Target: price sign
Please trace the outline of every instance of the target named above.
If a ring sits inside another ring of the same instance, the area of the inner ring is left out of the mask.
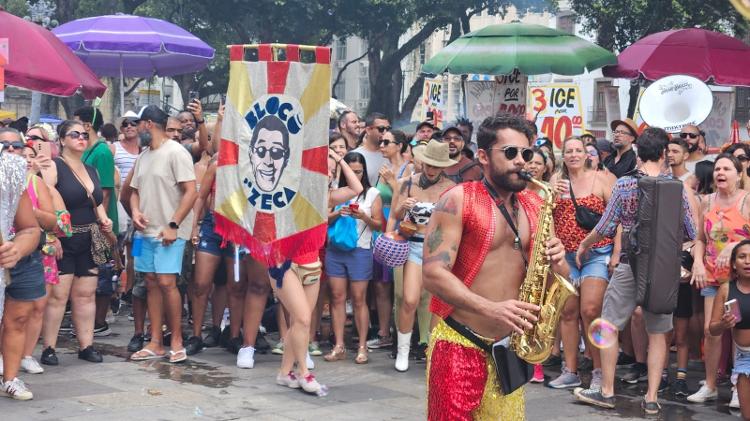
[[[443,123],[444,95],[442,78],[438,78],[432,79],[426,78],[423,91],[422,110],[420,117],[420,121],[430,120],[435,126],[441,128]]]
[[[526,113],[527,76],[522,74],[516,69],[513,73],[495,77],[491,80],[466,80],[465,85],[467,117],[478,127],[485,118],[502,113],[508,113],[524,117]]]
[[[555,147],[561,148],[564,140],[569,136],[582,134],[585,129],[579,86],[575,84],[537,84],[529,86],[528,107],[536,117],[536,123],[539,134],[552,140]]]

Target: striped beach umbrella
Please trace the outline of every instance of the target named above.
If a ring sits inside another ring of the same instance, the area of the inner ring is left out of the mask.
[[[496,75],[510,74],[516,69],[527,75],[553,73],[563,75],[576,75],[608,65],[617,63],[616,57],[612,52],[572,34],[539,25],[513,22],[512,23],[491,25],[460,37],[446,47],[428,61],[423,67],[423,73],[432,74],[448,73],[453,74],[467,74],[472,73]]]

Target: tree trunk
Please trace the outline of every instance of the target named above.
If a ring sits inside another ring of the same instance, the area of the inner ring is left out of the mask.
[[[420,100],[423,89],[424,79],[425,79],[424,75],[420,75],[415,81],[413,85],[410,87],[409,92],[404,102],[397,120],[401,121],[405,120],[407,122],[411,120],[411,115],[417,102]]]

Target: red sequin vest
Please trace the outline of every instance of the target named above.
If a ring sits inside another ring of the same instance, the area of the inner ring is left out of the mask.
[[[457,278],[462,280],[466,286],[470,288],[476,276],[481,268],[490,249],[496,228],[494,209],[496,205],[481,181],[461,183],[456,188],[463,188],[462,223],[463,227],[461,240],[452,272]],[[528,253],[533,247],[533,240],[538,220],[538,213],[542,206],[542,199],[535,193],[529,190],[524,190],[516,195],[520,205],[526,215],[530,225],[531,232]],[[433,295],[429,310],[444,319],[453,312],[453,306]]]

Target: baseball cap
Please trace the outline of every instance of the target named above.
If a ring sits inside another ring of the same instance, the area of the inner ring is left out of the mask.
[[[430,127],[431,129],[435,130],[437,129],[431,121],[427,120],[420,122],[416,127],[416,131],[419,131],[421,127],[426,126]]]
[[[137,120],[149,120],[161,125],[165,127],[168,119],[168,114],[155,105],[149,105],[143,107],[140,111],[137,116]]]

